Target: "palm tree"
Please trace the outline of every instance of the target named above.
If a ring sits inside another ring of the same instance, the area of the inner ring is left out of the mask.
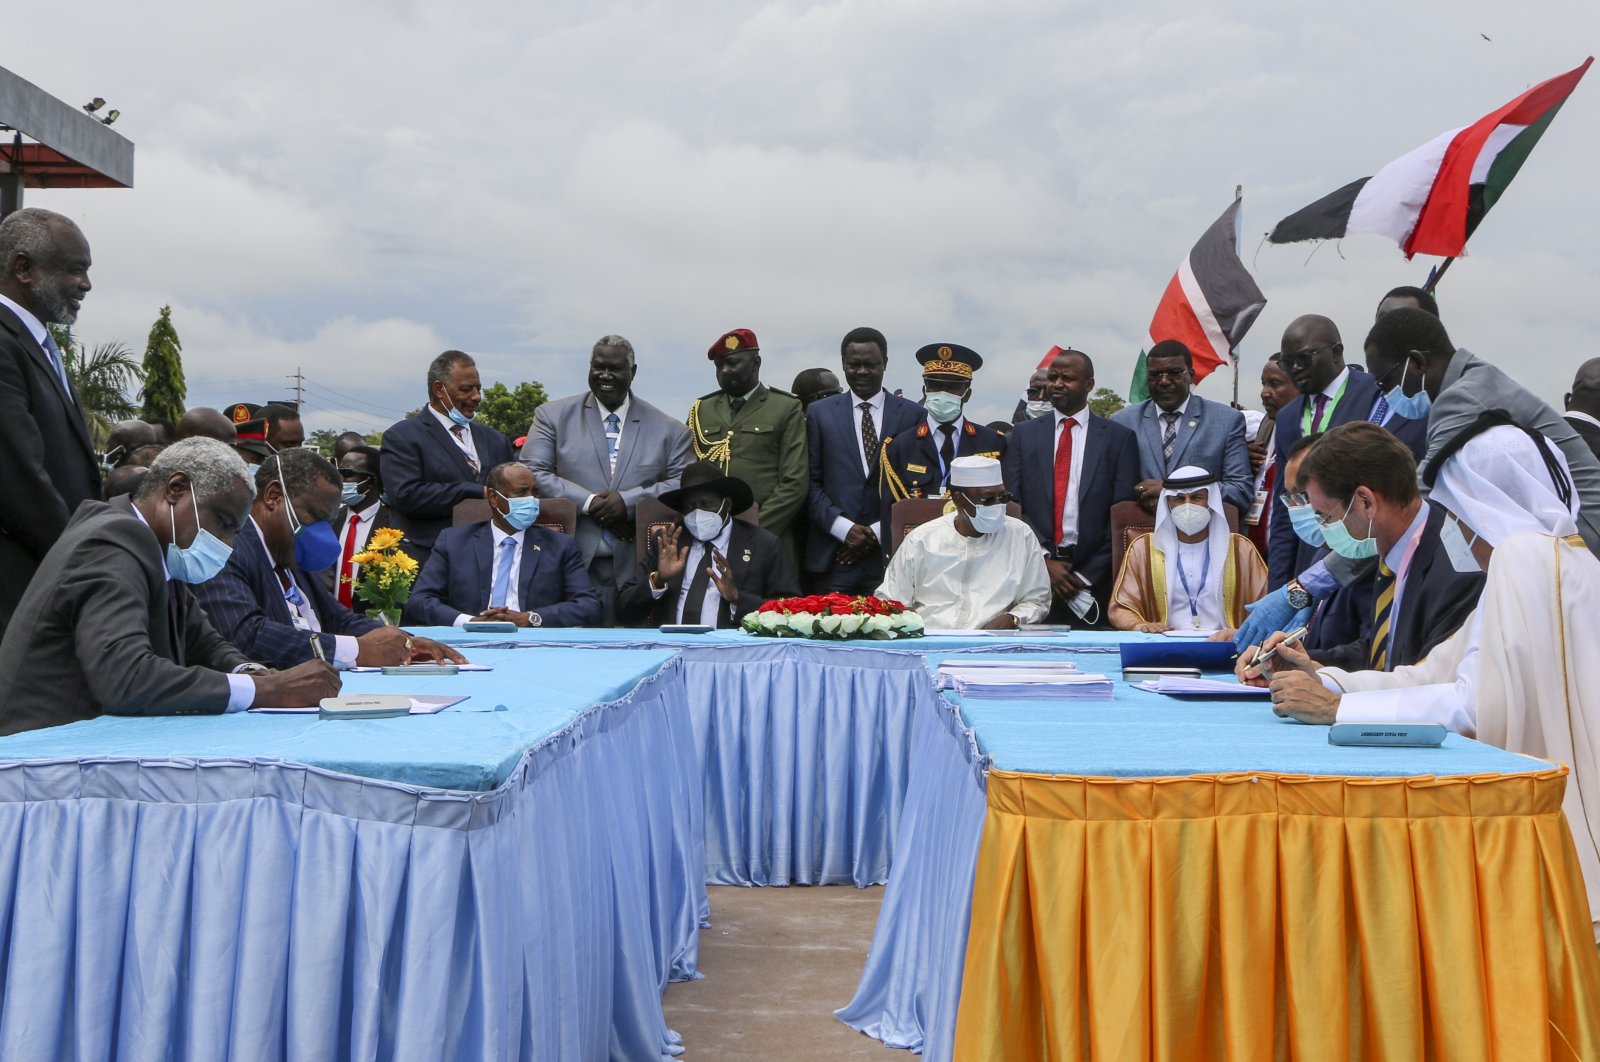
[[[143,367],[131,349],[117,342],[99,344],[86,357],[67,326],[50,326],[64,357],[64,364],[88,424],[94,447],[101,449],[113,425],[119,421],[138,418],[140,409],[129,396],[130,386],[143,382]]]

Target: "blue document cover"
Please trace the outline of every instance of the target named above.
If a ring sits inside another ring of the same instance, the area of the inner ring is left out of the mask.
[[[1123,642],[1120,647],[1122,667],[1197,667],[1203,670],[1232,670],[1236,652],[1234,644],[1228,641],[1218,642],[1165,638],[1160,640]]]

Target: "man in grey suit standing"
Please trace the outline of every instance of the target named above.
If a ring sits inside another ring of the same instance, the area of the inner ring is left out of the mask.
[[[1146,357],[1146,385],[1150,398],[1114,413],[1110,419],[1132,430],[1137,435],[1140,459],[1140,481],[1135,488],[1135,498],[1153,515],[1165,480],[1177,468],[1192,464],[1220,476],[1223,500],[1237,507],[1241,523],[1253,507],[1253,487],[1243,414],[1221,403],[1210,401],[1192,393],[1194,382],[1192,352],[1179,340],[1164,340],[1153,345]]]
[[[1590,549],[1600,555],[1600,461],[1568,420],[1493,365],[1452,342],[1439,318],[1419,309],[1399,309],[1379,318],[1365,340],[1366,359],[1373,376],[1389,389],[1385,394],[1391,408],[1410,419],[1428,418],[1427,452],[1418,469],[1425,474],[1442,448],[1487,409],[1503,409],[1517,425],[1542,434],[1560,448],[1568,464],[1580,502],[1577,527]]]
[[[547,403],[537,409],[521,458],[535,473],[539,496],[568,498],[578,507],[577,540],[586,569],[602,603],[602,626],[616,626],[618,588],[634,574],[634,514],[638,500],[676,489],[691,453],[687,426],[631,393],[637,369],[633,345],[620,335],[606,335],[596,342],[591,353],[588,391]]]

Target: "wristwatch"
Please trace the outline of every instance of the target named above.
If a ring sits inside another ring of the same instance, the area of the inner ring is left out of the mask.
[[[528,614],[531,627],[537,628],[542,626],[542,617],[536,612],[530,610]]]
[[[268,674],[272,669],[262,664],[253,662],[240,665],[236,668],[234,673],[244,675],[254,676]]]
[[[1286,586],[1288,603],[1297,611],[1311,607],[1313,599],[1310,593],[1296,580],[1291,580]]]

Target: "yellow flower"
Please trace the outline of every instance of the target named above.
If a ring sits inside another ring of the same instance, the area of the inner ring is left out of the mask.
[[[386,550],[392,548],[402,540],[404,536],[403,532],[393,528],[377,528],[371,534],[368,546],[369,550]]]
[[[412,573],[416,571],[418,567],[417,563],[414,558],[409,555],[402,552],[396,552],[392,558],[392,562],[399,571],[405,573]]]
[[[376,564],[381,559],[382,555],[371,550],[356,554],[351,557],[351,563],[364,566]]]

